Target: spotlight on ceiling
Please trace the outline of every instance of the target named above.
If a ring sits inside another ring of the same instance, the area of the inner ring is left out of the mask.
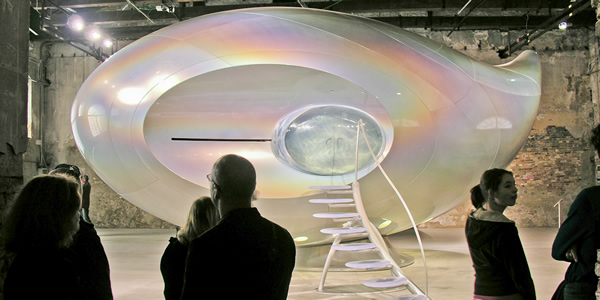
[[[112,39],[108,38],[105,38],[103,42],[104,47],[109,48],[113,46],[113,42]]]
[[[93,41],[97,41],[101,39],[103,35],[100,29],[96,26],[88,26],[88,27],[87,31],[85,35],[88,40]]]
[[[67,26],[72,30],[77,31],[81,31],[84,29],[85,25],[85,23],[82,17],[76,14],[69,16],[67,23]]]
[[[558,28],[561,30],[566,30],[568,27],[569,25],[566,21],[564,22],[559,23]]]

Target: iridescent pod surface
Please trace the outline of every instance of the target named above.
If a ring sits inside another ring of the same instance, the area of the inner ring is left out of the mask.
[[[341,185],[353,182],[357,120],[365,122],[370,143],[382,165],[409,205],[417,222],[424,222],[449,210],[466,201],[465,195],[484,170],[493,167],[507,167],[527,138],[537,112],[540,96],[540,64],[535,53],[526,51],[509,64],[493,66],[478,62],[456,51],[413,33],[372,20],[334,12],[301,8],[258,8],[217,13],[178,23],[144,37],[122,49],[97,68],[80,88],[72,108],[72,126],[77,145],[88,163],[103,181],[131,203],[167,221],[182,225],[192,202],[200,196],[209,194],[206,177],[217,157],[232,153],[247,157],[256,167],[258,198],[253,203],[264,216],[287,228],[300,245],[317,244],[329,239],[319,229],[332,226],[329,221],[312,218],[312,213],[329,211],[326,205],[308,203],[315,193],[309,186]],[[375,165],[363,141],[360,148],[358,175],[366,208],[372,222],[386,235],[410,227],[410,222],[400,202]]]

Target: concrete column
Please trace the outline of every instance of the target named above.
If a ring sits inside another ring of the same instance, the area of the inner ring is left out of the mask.
[[[2,30],[0,30],[0,211],[4,210],[8,200],[12,199],[23,181],[22,155],[27,149],[27,118],[28,76],[29,10],[29,1],[17,0],[1,0],[0,5],[0,22]]]

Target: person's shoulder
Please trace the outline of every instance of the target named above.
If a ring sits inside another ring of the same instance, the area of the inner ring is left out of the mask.
[[[213,241],[219,239],[224,236],[226,236],[226,227],[224,230],[223,224],[219,223],[199,236],[193,239],[190,243],[190,247],[194,247],[195,245],[209,243],[207,242]]]
[[[291,235],[288,231],[288,230],[278,224],[271,221],[268,222],[271,222],[275,227],[276,228],[281,231],[284,232],[291,237]]]
[[[591,186],[580,191],[576,198],[575,199],[572,204],[572,208],[576,208],[579,207],[592,200],[600,200],[600,186]]]
[[[520,240],[518,232],[518,230],[515,223],[499,223],[498,226],[499,227],[498,234],[498,238],[501,240]]]
[[[291,235],[288,230],[274,222],[269,220],[265,218],[262,218],[271,224],[279,233],[279,236],[283,239],[290,241],[293,243],[293,239]]]
[[[182,247],[186,247],[175,237],[170,237],[169,242],[169,243],[168,247],[175,248]]]
[[[75,235],[74,238],[75,240],[82,239],[99,239],[99,237],[94,225],[94,224],[86,222],[83,218],[80,218],[79,225],[79,229]]]
[[[594,196],[600,196],[600,186],[592,186],[582,190],[579,194],[579,195]]]
[[[175,237],[171,237],[169,241],[169,243],[165,249],[163,256],[167,256],[178,255],[187,253],[188,249],[188,247],[180,242]]]

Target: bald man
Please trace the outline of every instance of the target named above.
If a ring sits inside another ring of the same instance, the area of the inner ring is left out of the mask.
[[[220,299],[286,299],[295,261],[295,246],[292,238],[288,231],[276,224],[262,217],[256,208],[250,206],[256,183],[256,174],[253,165],[245,158],[235,155],[225,155],[215,162],[211,174],[207,176],[210,186],[212,200],[219,212],[221,219],[217,225],[199,237],[193,240],[189,247],[184,278],[184,285],[181,299],[215,299],[215,294]]]

